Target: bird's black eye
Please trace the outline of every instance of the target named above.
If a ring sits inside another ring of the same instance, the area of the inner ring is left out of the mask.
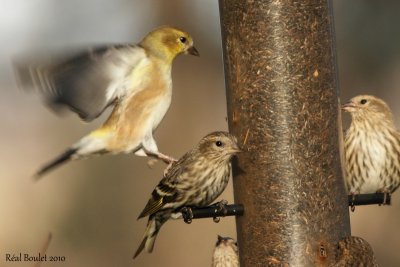
[[[367,103],[367,100],[366,99],[363,99],[359,102],[363,105]]]
[[[183,43],[185,43],[187,40],[187,38],[182,36],[182,37],[179,38],[179,40]]]
[[[220,147],[224,144],[220,141],[216,141],[215,145],[216,143],[216,146]]]

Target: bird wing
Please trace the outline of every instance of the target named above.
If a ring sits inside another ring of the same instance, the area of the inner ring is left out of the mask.
[[[149,200],[146,206],[137,219],[156,213],[164,208],[169,209],[173,209],[182,202],[182,193],[186,189],[182,188],[182,183],[186,181],[188,177],[189,169],[192,168],[193,161],[192,152],[190,151],[183,155],[178,161],[173,163],[169,168],[163,179],[159,183],[153,191],[152,196]]]
[[[78,53],[60,60],[47,64],[33,62],[28,64],[20,63],[15,64],[16,75],[22,88],[35,88],[42,93],[50,106],[55,109],[66,106],[79,115],[84,121],[90,121],[98,117],[108,106],[113,104],[115,100],[124,95],[130,88],[127,86],[129,81],[129,74],[139,65],[141,61],[147,59],[144,49],[138,46],[132,45],[113,45],[115,46],[100,47],[83,52]]]
[[[168,182],[166,178],[163,178],[159,183],[153,191],[152,196],[143,210],[137,219],[151,215],[161,210],[167,202],[168,203],[173,202],[176,198],[178,194],[178,193],[175,186],[169,182]]]

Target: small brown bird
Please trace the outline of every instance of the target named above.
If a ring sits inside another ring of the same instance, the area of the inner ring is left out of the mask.
[[[380,192],[391,194],[400,186],[400,135],[395,126],[391,110],[384,101],[376,97],[369,95],[361,95],[353,98],[341,107],[351,114],[352,120],[351,124],[345,135],[345,172],[347,188],[350,194],[363,194]]]
[[[212,267],[239,267],[239,260],[237,243],[232,238],[226,237],[222,237],[218,235],[218,239],[213,253],[212,263]]]
[[[368,242],[361,238],[353,236],[349,236],[339,241],[336,253],[336,264],[332,265],[335,267],[378,267],[373,251],[371,247]]]
[[[230,161],[232,157],[240,151],[235,137],[227,132],[213,132],[201,139],[197,146],[185,154],[176,162],[169,166],[162,179],[153,191],[151,197],[146,206],[137,219],[149,216],[146,230],[142,241],[133,258],[138,256],[143,249],[150,253],[152,252],[156,237],[162,225],[168,220],[172,218],[179,218],[181,214],[180,210],[184,207],[202,207],[210,205],[224,190],[227,186],[230,175]]]
[[[200,55],[193,44],[193,39],[184,31],[170,27],[160,27],[147,34],[138,45],[129,44],[97,47],[51,63],[43,63],[41,59],[27,63],[15,62],[17,77],[22,88],[35,88],[43,94],[48,104],[57,110],[63,107],[67,107],[76,113],[85,121],[91,121],[99,116],[110,106],[114,109],[104,124],[81,139],[60,155],[37,172],[37,178],[63,163],[72,160],[81,159],[101,154],[134,153],[140,156],[152,156],[169,163],[175,159],[159,152],[153,134],[166,113],[171,103],[172,89],[171,70],[174,59],[181,54]]]

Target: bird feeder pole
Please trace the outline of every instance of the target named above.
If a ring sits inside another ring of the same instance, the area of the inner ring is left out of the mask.
[[[234,170],[234,201],[244,205],[244,215],[236,219],[241,266],[328,266],[335,261],[334,249],[340,239],[350,234],[348,203],[341,170],[339,142],[340,127],[337,71],[335,51],[331,0],[296,1],[251,0],[243,1],[219,0],[220,9],[228,108],[228,118],[230,131],[237,136],[245,151],[239,157],[238,166],[242,171]]]

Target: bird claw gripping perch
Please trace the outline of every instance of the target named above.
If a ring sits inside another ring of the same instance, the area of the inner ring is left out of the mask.
[[[355,202],[354,204],[355,200],[355,194],[354,193],[350,194],[352,195],[352,199],[350,207],[351,207],[351,211],[354,212],[355,210]]]
[[[202,208],[190,207],[183,207],[180,211],[182,215],[182,217],[185,223],[190,224],[192,223],[193,219],[197,218],[201,218],[212,217],[214,222],[217,223],[220,221],[220,217],[224,217],[228,215],[228,202],[225,200],[221,200],[221,201],[213,204],[207,207]],[[206,213],[211,216],[204,216],[204,210],[210,210]],[[202,215],[199,214],[203,213]]]
[[[384,198],[383,205],[387,205],[386,204],[388,197],[390,198],[391,197],[391,193],[389,192],[384,192]]]
[[[213,206],[215,206],[215,213],[222,213],[222,217],[225,217],[227,214],[227,207],[226,207],[228,203],[226,200],[222,200],[212,205]],[[219,223],[220,219],[220,217],[219,216],[215,216],[214,215],[213,220],[215,223]]]
[[[181,210],[182,216],[185,223],[190,224],[192,223],[193,218],[194,218],[192,209],[189,207],[183,207]]]
[[[378,190],[377,193],[383,193],[383,202],[379,204],[379,206],[383,205],[387,205],[387,200],[391,198],[391,192],[387,190]]]

